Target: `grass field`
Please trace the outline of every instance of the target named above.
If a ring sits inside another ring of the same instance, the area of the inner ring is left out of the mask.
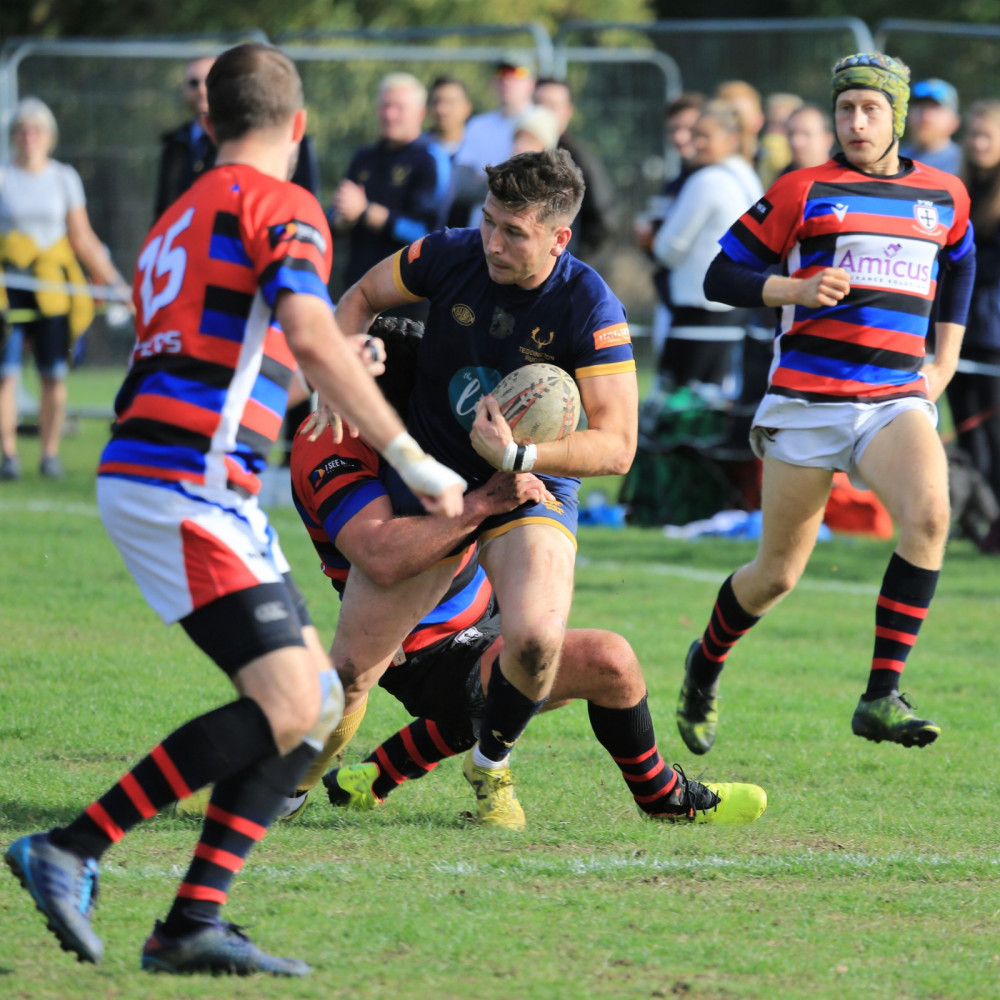
[[[669,541],[655,530],[582,530],[574,624],[612,628],[630,638],[645,666],[661,751],[693,775],[758,781],[769,791],[769,810],[751,827],[667,826],[641,821],[614,767],[591,736],[582,703],[537,718],[518,747],[514,764],[529,826],[522,835],[474,828],[460,817],[473,801],[455,760],[398,792],[376,814],[343,815],[316,797],[299,821],[272,830],[234,886],[228,913],[269,950],[308,959],[314,974],[302,982],[152,977],[138,971],[139,950],[156,916],[164,916],[196,836],[194,822],[163,815],[137,830],[106,856],[96,926],[107,944],[103,966],[80,966],[62,953],[9,873],[0,874],[0,996],[11,1000],[85,998],[356,998],[566,1000],[580,998],[990,1000],[998,995],[1000,964],[996,760],[997,562],[953,543],[935,604],[903,683],[944,734],[924,750],[869,744],[850,735],[850,717],[868,671],[875,595],[888,550],[884,543],[841,538],[819,546],[803,584],[735,651],[724,678],[720,737],[710,756],[695,759],[682,747],[672,717],[685,649],[703,624],[720,581],[753,549],[729,540]],[[93,469],[106,427],[87,419],[64,445],[65,481],[36,480],[37,440],[23,442],[24,480],[0,485],[0,840],[66,822],[178,723],[229,698],[227,684],[178,629],[164,630],[145,605],[103,533],[93,500]],[[280,510],[274,520],[321,632],[332,636],[336,608],[293,511]],[[406,718],[392,701],[376,695],[348,759],[358,759]],[[70,391],[75,405],[108,405],[109,383],[98,373],[80,372]]]

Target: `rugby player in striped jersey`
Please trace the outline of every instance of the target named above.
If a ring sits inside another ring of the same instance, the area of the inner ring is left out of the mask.
[[[679,731],[693,753],[707,753],[716,737],[718,680],[731,648],[799,581],[821,525],[834,471],[846,471],[856,483],[872,489],[891,513],[899,533],[876,601],[874,649],[867,686],[852,717],[852,731],[865,739],[923,747],[938,738],[940,726],[917,715],[900,689],[901,675],[935,592],[949,528],[947,464],[937,429],[936,402],[956,369],[976,267],[967,190],[954,176],[898,155],[909,95],[909,69],[897,60],[878,52],[846,56],[833,68],[832,95],[836,133],[843,151],[821,166],[784,174],[725,234],[704,282],[708,297],[737,306],[772,306],[779,312],[768,388],[752,422],[751,445],[763,464],[763,533],[756,557],[723,582],[704,635],[689,648],[677,713]],[[933,359],[924,353],[932,319],[936,339]]]

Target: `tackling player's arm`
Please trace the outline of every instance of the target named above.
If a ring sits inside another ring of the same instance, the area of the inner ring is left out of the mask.
[[[370,443],[385,456],[429,511],[456,517],[461,514],[465,483],[458,475],[425,454],[405,430],[401,420],[384,398],[371,376],[366,372],[354,346],[341,332],[326,303],[316,296],[285,291],[278,292],[275,312],[291,350],[307,379],[326,400],[333,401],[348,420],[360,429]]]
[[[578,379],[583,409],[587,418],[587,427],[556,441],[538,443],[533,471],[543,474],[578,477],[623,474],[628,471],[634,458],[637,442],[638,389],[634,370]],[[494,397],[489,395],[480,400],[470,439],[477,453],[496,468],[501,468],[507,444],[513,440],[510,428],[503,416]]]
[[[332,540],[344,557],[378,586],[388,587],[422,573],[447,556],[489,516],[508,512],[526,501],[537,503],[549,494],[543,483],[532,474],[522,473],[512,475],[496,473],[481,487],[467,494],[461,517],[448,520],[423,517],[395,517],[388,495],[377,497],[343,525]]]
[[[384,259],[375,265],[343,294],[336,306],[336,318],[342,330],[350,334],[365,333],[378,314],[393,307],[410,304],[421,299],[402,291],[395,281],[395,256]]]

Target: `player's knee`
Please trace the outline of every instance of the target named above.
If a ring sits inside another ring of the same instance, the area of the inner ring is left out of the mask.
[[[594,677],[602,691],[614,691],[631,703],[643,696],[646,686],[639,661],[629,642],[621,635],[611,632],[601,632],[588,644],[587,661],[588,673]]]
[[[543,676],[555,668],[565,635],[565,629],[552,623],[543,623],[529,633],[510,636],[504,635],[506,648],[527,676],[538,678]]]
[[[905,511],[898,526],[901,536],[911,541],[934,548],[943,548],[950,529],[950,508],[947,498],[943,496],[924,497],[922,502]]]
[[[778,600],[790,592],[797,584],[801,576],[801,570],[796,567],[785,564],[774,564],[766,567],[757,580],[757,597],[759,601],[770,603]]]

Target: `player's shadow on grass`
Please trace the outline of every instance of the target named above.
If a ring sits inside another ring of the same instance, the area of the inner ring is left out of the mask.
[[[70,805],[56,807],[42,806],[34,802],[8,799],[0,799],[0,825],[10,830],[24,830],[41,831],[48,830],[56,826],[66,825],[78,815],[81,807]]]

